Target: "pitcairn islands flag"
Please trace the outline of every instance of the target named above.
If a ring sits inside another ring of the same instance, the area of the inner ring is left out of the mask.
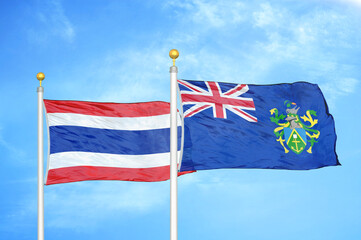
[[[299,82],[291,84],[256,85],[239,84],[203,81],[178,80],[184,114],[184,147],[181,171],[227,168],[252,168],[304,170],[339,165],[338,158],[335,150],[336,136],[333,117],[329,113],[327,105],[322,93],[317,85],[305,82]]]

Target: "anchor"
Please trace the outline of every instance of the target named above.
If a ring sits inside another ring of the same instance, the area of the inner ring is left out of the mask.
[[[293,134],[293,141],[291,142],[295,143],[296,147],[296,149],[292,146],[291,145],[292,150],[298,153],[299,153],[304,150],[304,147],[298,148],[298,143],[300,143],[300,141],[297,141],[297,135],[295,134]]]

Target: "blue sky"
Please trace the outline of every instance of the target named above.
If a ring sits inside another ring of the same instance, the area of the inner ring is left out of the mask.
[[[209,240],[230,239],[350,239],[361,239],[361,129],[358,121],[361,117],[360,103],[361,21],[361,0],[330,0],[218,1],[196,0],[174,1],[32,1],[0,1],[0,69],[1,73],[0,118],[0,239],[37,239],[37,157],[36,72],[43,71],[47,77],[43,83],[46,99],[56,99],[125,102],[134,102],[160,100],[169,101],[169,50],[176,47],[180,53],[178,60],[179,78],[260,84],[305,81],[319,84],[335,119],[337,136],[337,152],[342,166],[309,171],[255,170],[220,170],[202,171],[179,178],[179,239],[205,239]],[[95,181],[45,186],[45,239],[169,239],[169,182],[143,183],[108,181]]]

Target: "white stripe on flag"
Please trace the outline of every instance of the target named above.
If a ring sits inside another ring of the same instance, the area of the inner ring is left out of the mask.
[[[50,154],[49,169],[63,168],[67,167],[84,166],[114,167],[125,168],[148,168],[166,166],[170,166],[170,153],[164,153],[141,155],[127,155],[111,154],[103,153],[81,152],[62,152],[58,153]],[[180,151],[178,151],[178,160],[179,158]]]
[[[170,114],[161,115],[146,117],[112,117],[96,116],[80,114],[72,113],[48,113],[49,126],[56,126],[61,125],[86,127],[106,129],[123,130],[146,130],[168,128],[170,127]],[[181,126],[181,120],[178,114],[178,126]]]

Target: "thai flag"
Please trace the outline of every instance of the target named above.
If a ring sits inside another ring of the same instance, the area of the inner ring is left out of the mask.
[[[143,181],[147,182],[169,180],[170,156],[170,116],[169,103],[165,102],[126,103],[108,103],[73,101],[44,100],[47,116],[50,144],[46,185],[89,180],[110,180]],[[181,127],[178,127],[178,149],[180,149],[180,143]],[[177,124],[180,125],[180,119]]]

